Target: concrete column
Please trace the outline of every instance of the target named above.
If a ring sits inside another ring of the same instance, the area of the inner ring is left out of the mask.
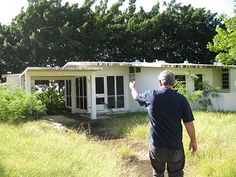
[[[77,108],[76,107],[76,78],[74,78],[76,77],[72,78],[71,83],[71,104],[72,110],[71,108],[72,112],[72,113],[76,113]]]
[[[194,79],[190,78],[192,77],[186,76],[186,88],[189,92],[193,92],[195,88],[194,87]]]
[[[25,74],[25,89],[27,92],[31,92],[31,79],[30,75],[27,74],[27,71]]]
[[[91,77],[91,84],[90,82],[91,86],[91,119],[97,119],[96,106],[96,94],[95,79],[95,74],[92,74]]]
[[[24,90],[25,90],[24,79],[24,77],[21,77],[19,78],[20,82],[20,88]]]

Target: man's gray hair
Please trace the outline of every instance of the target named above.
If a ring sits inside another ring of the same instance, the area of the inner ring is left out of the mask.
[[[175,74],[171,71],[167,70],[163,70],[165,71],[162,71],[159,75],[158,79],[163,82],[161,83],[164,85],[175,85]]]

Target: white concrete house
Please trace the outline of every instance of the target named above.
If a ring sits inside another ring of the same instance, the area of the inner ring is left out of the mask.
[[[163,61],[157,61],[152,63],[142,62],[69,62],[61,68],[37,67],[28,67],[22,74],[6,75],[7,80],[7,84],[12,85],[19,86],[23,89],[30,92],[35,80],[65,80],[66,105],[71,108],[72,112],[87,113],[91,115],[91,119],[97,119],[97,114],[101,113],[135,111],[142,109],[132,98],[128,87],[129,81],[134,80],[136,81],[136,85],[139,92],[150,89],[156,89],[159,87],[158,80],[159,73],[164,70],[172,70],[176,75],[177,79],[186,84],[188,90],[193,91],[198,87],[197,83],[192,79],[186,76],[187,73],[196,74],[199,78],[198,82],[206,81],[214,87],[220,87],[220,97],[216,101],[212,100],[213,104],[213,110],[232,111],[236,111],[236,106],[235,102],[236,98],[236,66],[213,65],[207,64],[192,64],[187,62],[179,64],[167,63]]]

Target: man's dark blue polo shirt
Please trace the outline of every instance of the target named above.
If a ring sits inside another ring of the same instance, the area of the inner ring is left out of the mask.
[[[150,119],[150,144],[151,144],[157,147],[170,148],[168,149],[178,150],[183,148],[182,137],[182,128],[181,119],[185,123],[193,121],[194,119],[190,106],[186,98],[182,95],[171,89],[167,88],[163,88],[159,90],[154,90],[146,91],[138,95],[136,99],[141,106],[145,106],[147,107]]]

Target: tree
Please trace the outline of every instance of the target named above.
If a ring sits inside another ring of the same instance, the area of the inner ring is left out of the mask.
[[[210,41],[215,34],[215,27],[220,24],[219,18],[217,19],[216,15],[209,12],[202,8],[195,9],[191,5],[183,6],[172,1],[161,14],[159,11],[158,7],[158,3],[152,11],[148,12],[142,23],[136,23],[137,27],[139,24],[139,35],[142,35],[138,43],[142,44],[141,48],[143,56],[147,61],[152,61],[156,59],[160,60],[164,60],[167,62],[174,62],[178,63],[183,62],[187,60],[194,63],[209,63],[215,56],[214,52],[209,52],[206,47],[208,42]]]
[[[216,34],[215,30],[216,26],[220,25],[220,21],[217,16],[201,8],[194,8],[190,5],[184,6],[173,1],[165,6],[166,9],[162,12],[160,10],[160,4],[156,3],[149,12],[145,12],[143,8],[136,9],[136,0],[129,0],[129,6],[121,12],[120,8],[125,0],[119,0],[108,8],[108,0],[100,0],[100,4],[96,6],[94,10],[92,7],[96,0],[85,0],[83,4],[74,4],[70,5],[66,3],[62,5],[62,0],[28,0],[29,5],[27,9],[23,9],[13,20],[10,26],[0,26],[0,55],[1,63],[0,68],[3,73],[10,71],[15,73],[22,72],[27,66],[63,66],[66,62],[73,61],[116,61],[121,62],[125,61],[144,60],[151,62],[157,59],[178,63],[183,62],[187,60],[194,63],[208,63],[215,57],[215,53],[209,51],[206,48],[207,43],[212,40],[213,36]]]
[[[236,64],[236,21],[236,16],[226,20],[226,21],[224,26],[218,27],[216,29],[217,34],[214,37],[212,42],[208,44],[208,49],[211,51],[218,53],[216,57],[216,59],[220,62],[224,64]]]

